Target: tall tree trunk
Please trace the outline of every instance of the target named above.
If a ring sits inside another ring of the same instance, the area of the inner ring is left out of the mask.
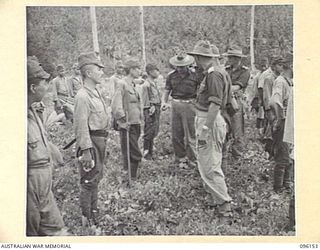
[[[94,52],[96,52],[100,58],[99,48],[98,37],[97,27],[96,16],[96,14],[95,7],[91,6],[90,9],[90,14],[92,29],[93,40],[93,44]]]
[[[142,66],[143,71],[146,65],[146,59],[145,42],[144,25],[144,17],[143,6],[141,6],[139,7],[140,23],[140,31],[142,43],[142,60],[143,58]]]
[[[250,37],[250,49],[251,65],[251,69],[254,70],[255,68],[255,64],[254,66],[255,61],[254,54],[254,20],[255,12],[255,8],[254,4],[251,8],[251,20]]]

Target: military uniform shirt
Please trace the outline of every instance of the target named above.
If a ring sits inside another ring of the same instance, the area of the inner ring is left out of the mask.
[[[110,124],[111,120],[106,104],[101,95],[99,91],[96,88],[94,91],[84,86],[78,92],[75,99],[74,120],[74,126],[76,138],[77,146],[84,150],[92,147],[92,143],[90,137],[90,130],[105,130],[110,128]]]
[[[276,76],[273,71],[271,71],[265,76],[263,84],[263,105],[265,110],[270,110],[270,100],[272,93],[272,91],[275,79],[276,79]]]
[[[249,78],[250,78],[250,73],[247,67],[243,66],[242,65],[234,69],[229,64],[227,67],[226,65],[226,70],[229,74],[232,82],[232,85],[237,85],[241,87],[241,89],[245,89],[247,87]]]
[[[292,83],[282,75],[279,75],[276,79],[273,86],[272,91],[272,95],[270,99],[270,103],[274,103],[279,105],[281,108],[282,109],[281,118],[285,118],[286,116],[286,112],[288,104],[288,101],[291,94],[291,89]]]
[[[143,104],[144,108],[151,108],[149,107],[153,104],[156,105],[160,105],[161,103],[161,101],[160,92],[158,88],[157,83],[148,78],[142,85],[142,94]]]
[[[112,102],[112,111],[113,117],[117,120],[122,119],[120,118],[126,117],[126,113],[128,113],[128,120],[129,124],[141,124],[143,116],[142,107],[142,103],[140,95],[136,88],[136,86],[132,83],[128,83],[123,79],[118,82],[118,86],[115,92]]]
[[[38,116],[37,112],[34,108],[30,107],[27,114],[28,120],[28,129],[27,139],[28,143],[27,148],[27,155],[28,168],[36,168],[48,166],[50,162],[50,155],[48,147],[48,144],[46,136],[46,132],[40,117]]]
[[[186,74],[182,75],[175,71],[169,74],[166,80],[166,84],[165,89],[171,91],[171,96],[175,99],[192,99],[196,97],[197,87],[199,83],[196,73],[189,70]]]
[[[231,84],[230,79],[227,74],[223,69],[210,67],[206,76],[201,83],[198,92],[196,107],[199,110],[204,111],[208,111],[210,103],[214,103],[224,109],[229,95],[231,90]],[[228,82],[228,87],[227,85]]]
[[[53,90],[54,96],[54,100],[58,100],[59,95],[65,97],[71,97],[72,95],[69,84],[66,77],[62,77],[58,76],[52,80]]]
[[[264,88],[264,84],[265,80],[271,73],[272,76],[273,72],[269,66],[269,68],[262,72],[259,78],[258,83],[258,88]]]

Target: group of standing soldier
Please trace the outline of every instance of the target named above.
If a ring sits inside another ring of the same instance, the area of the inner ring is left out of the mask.
[[[174,153],[173,165],[185,165],[191,168],[198,168],[206,191],[211,195],[210,203],[215,206],[219,216],[232,217],[231,202],[221,165],[226,143],[227,134],[233,134],[232,156],[238,160],[244,150],[244,111],[242,103],[244,92],[250,76],[249,70],[241,64],[242,52],[239,47],[232,47],[223,55],[228,57],[228,66],[220,65],[221,56],[217,47],[206,41],[198,41],[191,52],[177,54],[169,60],[174,69],[166,78],[165,89],[162,97],[158,86],[159,70],[155,64],[147,64],[145,69],[146,75],[141,77],[142,71],[138,60],[130,58],[123,62],[117,62],[115,66],[116,72],[106,84],[104,80],[103,64],[95,53],[84,53],[79,56],[71,84],[66,84],[67,80],[64,74],[64,67],[60,64],[57,69],[59,75],[51,82],[55,94],[53,99],[56,110],[63,110],[65,114],[73,123],[75,134],[76,148],[80,177],[80,205],[82,213],[82,221],[84,225],[95,223],[99,212],[97,204],[99,183],[103,176],[103,168],[108,134],[111,127],[119,131],[123,170],[128,173],[129,181],[139,178],[139,168],[142,158],[153,160],[154,140],[159,131],[160,113],[170,107],[169,100],[171,95],[171,117],[172,141]],[[52,182],[51,171],[52,162],[45,132],[39,112],[33,108],[34,103],[40,102],[45,94],[50,76],[43,69],[35,57],[28,57],[28,191],[27,214],[27,235],[58,235],[63,227],[63,222],[56,205],[51,189]],[[278,64],[265,79],[269,79],[274,74],[274,80],[270,106],[274,107],[276,120],[276,130],[273,130],[274,151],[277,164],[275,168],[275,189],[285,184],[287,176],[290,167],[286,162],[289,150],[286,143],[282,142],[284,123],[284,110],[289,94],[289,88],[285,85],[286,80],[281,71],[281,61],[274,61]],[[139,140],[143,123],[143,152],[139,147]],[[264,90],[262,95],[268,95]],[[268,87],[266,82],[263,87]]]
[[[292,88],[293,84],[292,80],[293,76],[292,71],[292,62],[282,57],[274,57],[271,61],[271,66],[267,65],[269,61],[266,57],[262,59],[258,66],[259,71],[254,80],[255,97],[252,105],[258,111],[257,126],[261,135],[261,139],[265,144],[267,153],[269,153],[270,159],[274,159],[275,164],[274,171],[274,190],[279,193],[285,189],[289,190],[293,187],[293,151],[291,146],[294,142],[293,133],[293,114],[292,103],[293,97]]]

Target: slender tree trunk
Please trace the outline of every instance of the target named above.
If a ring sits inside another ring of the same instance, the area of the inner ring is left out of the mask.
[[[92,29],[93,40],[93,44],[94,52],[95,52],[100,56],[99,50],[98,35],[97,29],[96,14],[95,7],[91,6],[90,9],[90,13]]]
[[[143,6],[141,6],[139,7],[140,23],[140,31],[142,43],[142,61],[143,59],[142,65],[142,69],[144,69],[146,65],[146,59],[145,42],[144,25],[144,17]]]
[[[250,51],[251,63],[251,67],[253,71],[255,68],[255,64],[254,66],[255,61],[254,54],[254,22],[255,10],[255,6],[253,5],[251,9],[251,21],[250,38]]]

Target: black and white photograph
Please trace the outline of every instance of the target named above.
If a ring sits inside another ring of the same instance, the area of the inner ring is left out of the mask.
[[[26,6],[26,83],[27,116],[25,196],[25,236],[296,236],[295,194],[294,137],[294,71],[294,4],[282,5],[190,5],[168,6]]]

